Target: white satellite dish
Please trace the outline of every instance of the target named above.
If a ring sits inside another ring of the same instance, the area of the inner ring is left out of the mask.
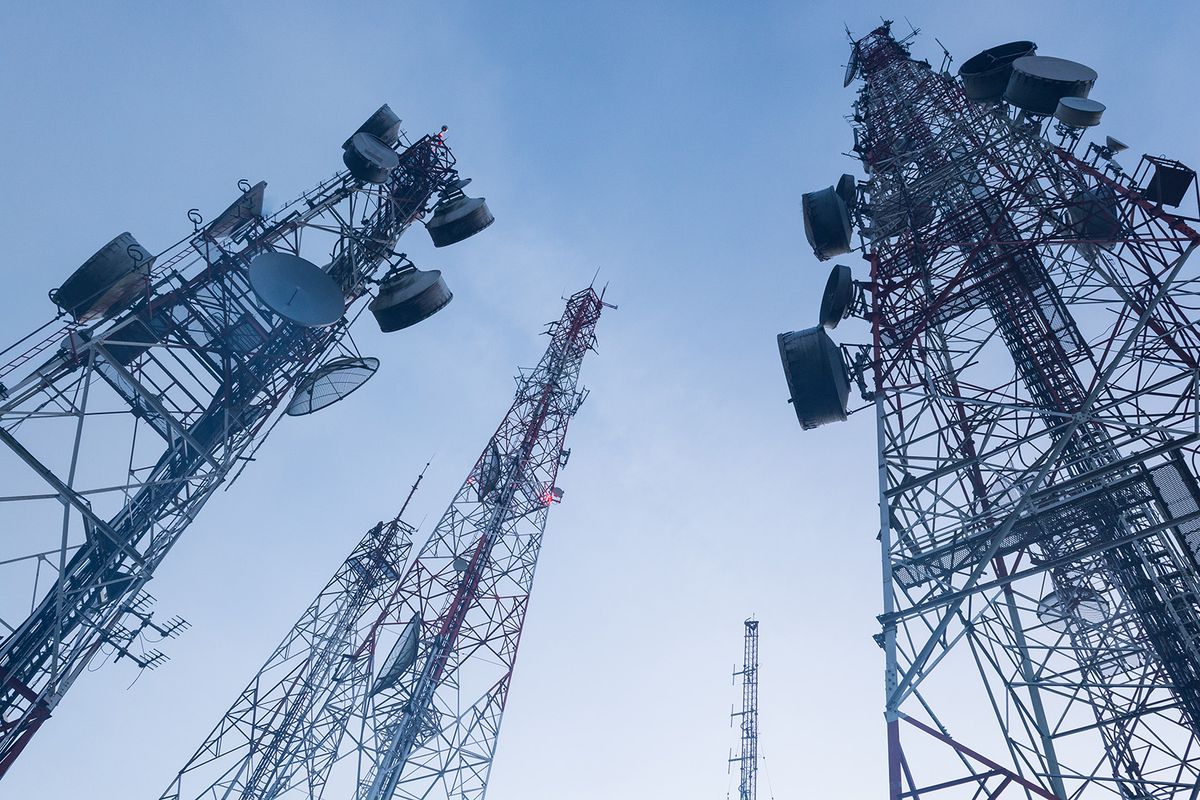
[[[294,394],[285,411],[288,415],[299,416],[312,413],[339,401],[355,391],[374,375],[379,366],[379,359],[371,357],[342,357],[328,362],[303,379],[297,387]]]
[[[344,297],[335,280],[314,264],[298,256],[277,252],[268,252],[255,257],[249,266],[249,281],[256,294],[268,308],[283,317],[305,327],[320,327],[336,323],[344,314]]]

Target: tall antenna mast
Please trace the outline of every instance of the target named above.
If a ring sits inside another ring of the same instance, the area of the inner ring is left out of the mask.
[[[0,631],[0,777],[7,771],[73,684],[98,655],[154,666],[166,656],[143,653],[143,631],[171,636],[185,625],[181,620],[163,625],[151,622],[145,584],[219,486],[236,477],[283,415],[306,415],[344,398],[373,375],[380,362],[355,352],[349,326],[366,307],[385,332],[410,326],[443,308],[451,296],[438,270],[420,271],[393,249],[411,223],[424,219],[435,246],[449,245],[484,229],[493,219],[481,198],[467,198],[442,132],[409,139],[386,104],[365,121],[341,147],[346,168],[268,217],[264,212],[265,183],[240,182],[240,196],[207,224],[197,209],[188,213],[194,231],[157,255],[123,232],[81,265],[51,296],[60,315],[0,352],[0,461],[6,490],[0,497],[0,530],[12,532],[0,547]]]
[[[563,317],[550,325],[551,341],[539,364],[519,375],[516,398],[420,552],[404,567],[411,528],[399,520],[374,527],[163,794],[164,800],[320,797],[326,785],[358,800],[483,798],[488,781],[549,511],[563,496],[556,480],[570,453],[564,446],[568,425],[586,395],[577,385],[583,358],[594,347],[596,323],[605,304],[591,287],[569,297]]]
[[[1200,777],[1200,441],[1198,288],[1187,259],[1200,244],[1194,171],[1174,160],[1147,156],[1131,174],[1112,165],[1125,145],[1111,137],[1089,146],[1090,162],[1075,153],[1081,138],[1099,123],[1105,106],[1088,98],[1098,74],[1084,64],[1038,55],[1033,41],[1003,43],[963,62],[956,77],[932,69],[884,24],[855,42],[847,84],[861,80],[851,119],[866,180],[845,174],[836,185],[803,196],[806,231],[819,260],[860,251],[870,279],[857,282],[849,266],[835,265],[821,300],[818,327],[780,335],[779,343],[797,417],[806,429],[842,419],[857,409],[875,416],[883,604],[879,641],[883,652],[888,791],[891,799],[950,796],[1193,800]],[[826,331],[857,317],[862,345],[837,346]],[[855,383],[865,404],[853,410],[848,399]]]
[[[755,800],[758,765],[758,662],[759,621],[747,618],[744,623],[744,654],[742,668],[734,673],[734,678],[741,677],[742,693],[742,710],[732,715],[739,721],[740,735],[740,750],[738,756],[730,760],[739,764],[739,800]]]

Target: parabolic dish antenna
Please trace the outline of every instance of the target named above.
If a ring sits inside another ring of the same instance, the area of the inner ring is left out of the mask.
[[[1106,148],[1115,154],[1127,150],[1129,146],[1116,138],[1111,136],[1106,136],[1105,143]]]
[[[833,330],[849,313],[853,299],[854,291],[851,268],[841,265],[835,265],[831,271],[826,284],[821,301],[819,315],[819,322],[822,327]]]
[[[255,257],[249,268],[249,281],[258,298],[271,310],[294,323],[307,327],[320,327],[335,323],[344,314],[344,297],[336,282],[316,265],[298,256],[277,252],[268,252]]]
[[[404,630],[385,660],[376,682],[374,691],[378,692],[394,686],[403,675],[417,660],[422,621],[420,615],[414,615],[406,625]]]
[[[843,86],[848,87],[857,76],[859,61],[857,43],[853,46],[851,55],[845,69],[844,80]]]
[[[501,470],[501,456],[494,441],[486,452],[481,465],[478,493],[480,502],[497,487],[499,483]]]
[[[343,357],[328,362],[301,381],[286,409],[287,415],[300,416],[312,413],[342,400],[367,382],[376,373],[380,362],[376,357]]]

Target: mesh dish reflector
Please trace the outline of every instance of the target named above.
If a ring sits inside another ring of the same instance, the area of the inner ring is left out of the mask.
[[[1102,595],[1089,587],[1068,587],[1048,593],[1038,604],[1037,613],[1039,620],[1052,630],[1062,632],[1078,624],[1093,626],[1106,620],[1110,613],[1110,605]]]
[[[414,615],[407,624],[403,632],[392,648],[384,662],[375,683],[374,693],[393,687],[410,667],[416,662],[419,646],[421,627],[421,619],[419,615]]]
[[[301,381],[286,409],[287,415],[300,416],[312,413],[342,400],[366,383],[376,372],[380,363],[376,357],[344,357],[327,363]]]
[[[846,419],[849,393],[849,375],[840,349],[821,326],[801,331],[779,334],[778,344],[792,403],[799,422],[805,430]]]

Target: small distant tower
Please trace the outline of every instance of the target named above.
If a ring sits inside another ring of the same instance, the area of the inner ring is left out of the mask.
[[[730,761],[739,763],[739,800],[755,800],[758,752],[758,621],[748,618],[744,623],[744,656],[742,669],[734,673],[734,677],[742,676],[742,710],[733,714],[734,718],[740,718],[741,741],[739,755]]]

